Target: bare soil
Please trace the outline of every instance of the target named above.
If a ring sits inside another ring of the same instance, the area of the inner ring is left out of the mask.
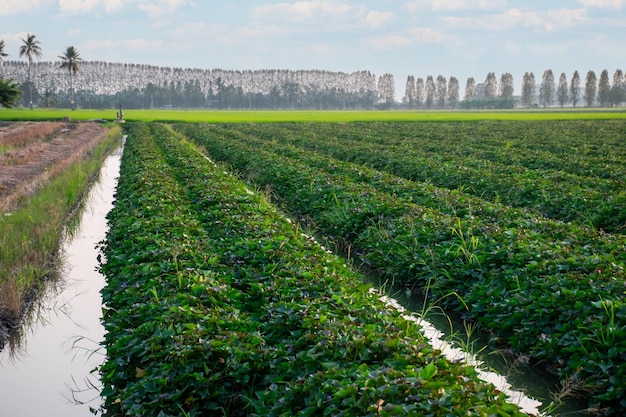
[[[23,200],[36,191],[39,187],[64,170],[73,162],[80,159],[107,136],[107,128],[96,123],[88,122],[75,123],[55,122],[2,122],[0,126],[0,214],[15,210]]]

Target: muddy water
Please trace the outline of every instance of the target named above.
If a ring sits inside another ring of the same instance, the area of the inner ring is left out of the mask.
[[[104,361],[102,352],[98,350],[104,331],[100,322],[102,312],[100,290],[104,285],[104,278],[96,271],[98,251],[95,246],[106,237],[106,214],[111,208],[120,165],[121,149],[106,158],[98,180],[88,194],[78,230],[62,247],[63,265],[58,278],[48,284],[44,294],[37,302],[30,322],[0,354],[0,416],[53,416],[65,417],[93,415],[89,408],[98,409],[100,405],[99,391],[93,387],[99,385],[97,372],[91,371]]]

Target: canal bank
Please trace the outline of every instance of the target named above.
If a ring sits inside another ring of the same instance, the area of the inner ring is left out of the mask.
[[[58,278],[47,283],[41,298],[34,304],[31,318],[24,327],[17,332],[13,339],[0,354],[0,387],[3,399],[0,403],[0,416],[60,416],[65,417],[93,415],[89,408],[98,409],[100,405],[98,386],[98,374],[94,371],[104,359],[98,347],[104,333],[100,321],[102,315],[100,290],[104,284],[104,279],[97,270],[98,242],[104,239],[106,231],[106,215],[113,205],[113,197],[119,171],[121,148],[105,159],[98,181],[92,187],[86,199],[78,230],[62,244],[61,253],[63,261]]]

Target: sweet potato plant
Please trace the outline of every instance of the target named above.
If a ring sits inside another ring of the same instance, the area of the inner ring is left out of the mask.
[[[276,210],[266,199],[250,191],[241,180],[211,162],[198,148],[164,125],[129,124],[115,206],[108,216],[110,229],[102,245],[103,259],[101,268],[108,282],[103,290],[106,360],[101,369],[106,416],[158,416],[258,416],[329,415],[412,416],[433,415],[522,416],[516,405],[507,403],[504,395],[478,379],[475,369],[446,359],[428,344],[417,325],[383,303],[340,258],[327,251]]]
[[[609,233],[577,221],[564,222],[543,214],[530,207],[513,207],[468,193],[463,189],[450,189],[397,176],[377,167],[385,149],[362,154],[358,163],[333,158],[328,150],[334,146],[349,153],[348,146],[335,140],[316,137],[317,125],[307,125],[299,132],[293,126],[271,125],[259,127],[248,125],[214,126],[178,125],[178,129],[206,148],[214,159],[226,162],[258,186],[267,188],[285,208],[296,216],[308,219],[321,233],[350,248],[368,268],[408,286],[428,287],[436,299],[455,292],[460,297],[445,297],[444,303],[480,324],[492,336],[493,344],[512,348],[521,354],[529,354],[535,363],[541,363],[563,378],[581,379],[589,395],[589,406],[603,413],[619,415],[626,409],[626,388],[622,382],[626,377],[626,306],[623,301],[626,287],[626,238],[619,230]],[[375,124],[362,124],[363,136],[383,143],[386,125],[378,138]],[[602,210],[626,212],[622,200],[606,198]],[[407,149],[403,158],[410,163],[411,150]],[[350,126],[350,135],[359,129]],[[503,178],[511,184],[519,180]]]

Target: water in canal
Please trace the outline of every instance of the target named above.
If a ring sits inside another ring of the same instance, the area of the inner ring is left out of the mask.
[[[63,263],[57,278],[48,282],[43,295],[35,304],[27,324],[13,338],[0,353],[0,416],[14,417],[29,416],[67,417],[92,416],[91,408],[97,410],[100,405],[99,391],[93,387],[99,385],[97,372],[92,372],[103,360],[102,352],[98,350],[104,331],[100,322],[102,313],[100,291],[104,284],[104,277],[97,272],[97,244],[105,238],[106,228],[106,215],[112,207],[114,191],[119,173],[121,149],[106,157],[98,180],[88,193],[78,229],[61,247]]]

